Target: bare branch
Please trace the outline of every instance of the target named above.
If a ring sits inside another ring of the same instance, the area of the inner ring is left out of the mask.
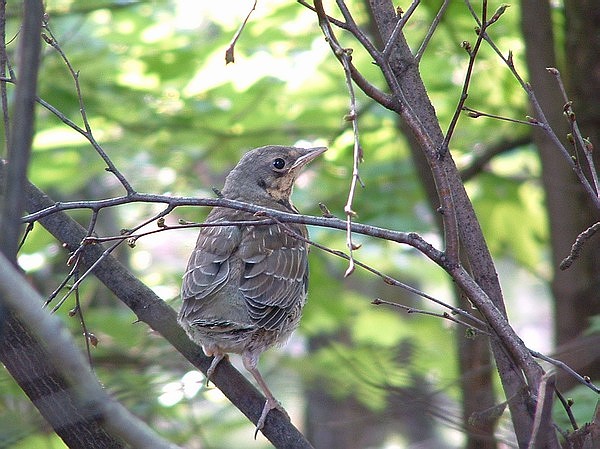
[[[490,36],[485,32],[479,33],[483,38],[508,68],[511,72],[513,76],[518,82],[527,95],[534,112],[537,124],[559,151],[568,164],[573,170],[577,176],[580,182],[598,209],[600,209],[600,198],[586,177],[578,163],[574,160],[569,152],[562,143],[550,125],[530,84],[525,82],[515,67],[511,51],[506,58]],[[471,13],[481,29],[481,22],[472,8],[469,1],[466,1]]]
[[[347,62],[349,66],[351,75],[353,80],[360,89],[368,96],[380,104],[388,109],[393,110],[397,107],[397,104],[390,95],[382,91],[372,84],[358,71],[349,58]],[[331,17],[323,12],[324,16],[326,20],[343,29],[352,33],[367,50],[371,56],[376,55],[380,55],[379,51],[375,48],[368,38],[358,27],[354,21],[343,1],[338,1],[338,5],[344,16],[347,22],[345,23]],[[309,5],[303,0],[298,0],[299,3],[317,13],[317,8]],[[329,34],[333,33],[332,29],[331,32]]]
[[[593,150],[593,145],[588,139],[584,138],[580,130],[572,104],[567,95],[565,87],[558,69],[554,68],[547,68],[547,71],[551,74],[555,76],[565,103],[564,108],[564,115],[571,129],[571,133],[568,137],[574,145],[576,150],[580,150],[584,154],[594,185],[596,196],[600,198],[600,183],[592,154]]]
[[[569,268],[572,264],[579,256],[581,249],[587,240],[589,240],[600,228],[600,222],[597,222],[578,235],[576,239],[571,248],[570,254],[562,260],[559,266],[560,270],[565,270]]]
[[[349,250],[349,265],[345,273],[345,277],[351,275],[355,268],[354,265],[353,251],[359,248],[352,242],[352,219],[356,216],[356,212],[352,209],[357,184],[360,183],[359,164],[363,159],[363,154],[359,139],[358,120],[358,116],[356,106],[356,99],[352,82],[352,75],[350,65],[352,50],[342,48],[334,34],[322,4],[321,0],[314,0],[315,8],[322,31],[337,58],[341,63],[344,70],[346,83],[350,99],[350,112],[345,118],[352,123],[353,133],[353,166],[349,192],[344,210],[346,216],[347,230],[346,243]]]
[[[487,24],[487,0],[483,0],[482,5],[482,21],[483,25],[479,28],[477,38],[474,46],[472,48],[469,43],[463,43],[463,47],[469,53],[469,63],[465,74],[462,91],[458,103],[445,135],[444,140],[440,149],[440,154],[443,155],[448,151],[450,142],[467,98],[471,79],[475,63],[483,38]]]
[[[66,300],[72,293],[78,291],[78,288],[83,281],[90,275],[99,264],[119,246],[123,243],[123,240],[117,240],[114,244],[107,248],[97,260],[82,274],[70,288],[68,291],[61,299],[53,310],[54,313]],[[141,228],[161,217],[165,216],[172,211],[173,207],[167,206],[165,209],[156,215],[136,226],[132,229],[126,231],[123,235],[129,235]],[[75,252],[76,254],[83,250],[85,243],[85,238]]]
[[[415,60],[419,63],[428,45],[430,40],[437,29],[446,10],[449,4],[450,4],[450,0],[444,0],[444,1],[438,12],[433,20],[423,41],[421,45],[417,51],[415,55]]]
[[[486,117],[509,122],[531,126],[542,126],[537,119],[530,117],[526,120],[513,119],[513,118],[501,116],[494,114],[487,113],[473,109],[463,105],[462,110],[467,112],[467,115],[471,118],[475,118]]]
[[[234,36],[230,42],[228,47],[225,53],[225,58],[226,64],[234,63],[234,49],[237,42],[251,15],[256,8],[258,0],[254,0],[253,5],[240,26]]]
[[[420,0],[413,0],[411,4],[406,12],[398,16],[398,20],[389,38],[386,43],[382,52],[383,58],[388,59],[390,56],[392,50],[395,46],[398,38],[404,27],[407,22],[420,3]]]
[[[535,357],[545,361],[565,371],[573,377],[579,382],[583,385],[587,386],[593,391],[600,394],[600,388],[592,383],[589,377],[579,375],[579,374],[562,361],[554,359],[550,357],[540,353],[536,351],[530,350],[530,353]]]
[[[440,313],[418,309],[394,302],[384,300],[377,298],[371,302],[374,305],[388,305],[405,310],[408,314],[412,314],[412,313],[437,317],[445,319],[466,327],[472,334],[479,333],[489,336],[492,334],[486,330],[476,328],[472,325],[456,318],[455,318],[447,312]],[[486,324],[469,314],[468,318],[477,322],[485,328],[487,328]]]
[[[343,29],[348,30],[350,29],[348,25],[344,22],[336,19],[328,15],[327,14],[327,18],[329,22],[334,24],[335,25],[339,28]],[[298,3],[314,12],[316,12],[316,8],[312,5],[311,5],[305,0],[297,0]]]
[[[579,427],[575,419],[571,405],[571,401],[565,399],[558,389],[555,390],[557,397],[563,406],[571,423],[573,430],[577,430]]]
[[[46,21],[44,28],[48,34],[41,34],[45,41],[56,50],[66,65],[73,79],[75,86],[80,108],[80,112],[85,130],[79,127],[69,120],[64,120],[67,118],[55,108],[44,102],[39,99],[37,101],[46,107],[65,123],[85,137],[107,165],[107,171],[112,172],[122,185],[128,194],[135,191],[123,174],[117,168],[101,146],[96,140],[94,136],[88,119],[79,81],[79,72],[75,70],[53,34]]]

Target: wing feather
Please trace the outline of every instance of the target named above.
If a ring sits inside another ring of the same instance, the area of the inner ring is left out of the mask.
[[[305,244],[282,230],[278,224],[268,226],[257,226],[245,233],[239,248],[239,256],[245,264],[240,285],[240,289],[246,300],[250,317],[260,326],[269,329],[276,329],[286,319],[291,315],[295,315],[295,310],[301,308],[304,304],[306,297],[308,270],[307,255]],[[295,230],[302,235],[306,235],[305,227],[296,227]]]
[[[231,272],[230,259],[237,249],[242,237],[242,233],[239,227],[234,226],[201,227],[196,245],[189,259],[186,271],[183,276],[182,293],[183,304],[181,314],[188,315],[198,310],[206,299],[217,292],[228,282]],[[224,219],[219,218],[214,221],[216,223]]]

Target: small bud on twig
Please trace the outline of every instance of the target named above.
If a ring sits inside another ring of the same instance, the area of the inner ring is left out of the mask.
[[[496,22],[502,15],[510,5],[508,4],[501,4],[487,23],[487,25],[490,25]]]
[[[86,337],[89,342],[93,347],[97,347],[97,346],[99,342],[98,338],[93,333],[89,332],[87,332],[86,335]]]
[[[320,202],[318,204],[320,209],[322,213],[322,216],[326,218],[334,218],[334,216],[327,207],[324,203]]]
[[[461,47],[470,55],[471,55],[472,49],[472,47],[469,41],[464,40],[464,41],[461,42]]]
[[[509,67],[510,68],[514,68],[514,66],[513,55],[512,50],[510,50],[507,59],[507,63]]]

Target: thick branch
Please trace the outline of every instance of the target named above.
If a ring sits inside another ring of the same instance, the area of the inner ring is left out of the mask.
[[[10,164],[3,191],[4,195],[0,216],[0,247],[9,260],[15,261],[19,243],[20,224],[19,219],[23,210],[23,193],[27,177],[27,170],[33,137],[34,115],[40,48],[40,33],[42,21],[43,7],[39,0],[25,2],[23,23],[21,28],[19,44],[19,69],[21,80],[15,91],[14,110],[8,152]]]
[[[124,447],[119,440],[125,441],[133,447],[144,447],[156,449],[173,449],[177,447],[163,439],[131,414],[120,404],[108,396],[90,370],[82,354],[75,346],[59,319],[50,315],[40,307],[42,299],[17,270],[0,253],[0,299],[11,313],[2,324],[7,327],[0,346],[0,355],[10,371],[24,388],[31,390],[26,384],[35,383],[37,392],[42,395],[31,399],[70,447],[91,448]],[[43,370],[40,365],[44,366],[48,371]]]

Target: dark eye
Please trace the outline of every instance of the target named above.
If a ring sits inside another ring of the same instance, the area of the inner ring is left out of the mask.
[[[285,166],[285,160],[281,158],[276,158],[273,162],[272,164],[275,169],[280,170],[284,168]]]

